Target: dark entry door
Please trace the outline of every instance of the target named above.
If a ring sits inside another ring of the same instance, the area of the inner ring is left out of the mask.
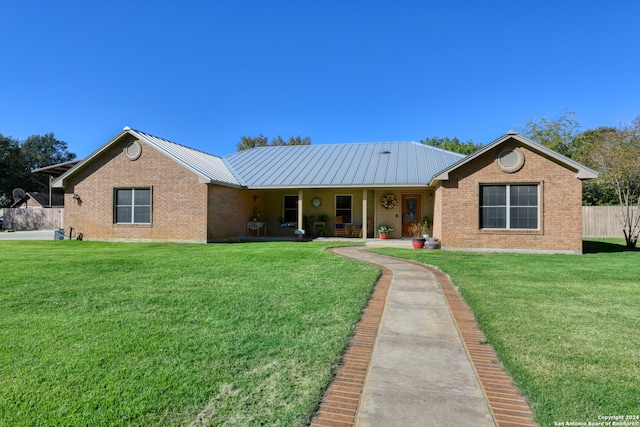
[[[408,228],[412,223],[419,222],[421,218],[421,194],[402,194],[402,236],[410,236]]]

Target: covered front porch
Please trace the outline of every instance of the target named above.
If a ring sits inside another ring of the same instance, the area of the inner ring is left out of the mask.
[[[246,237],[283,238],[337,238],[360,239],[366,242],[371,239],[379,240],[378,226],[384,224],[395,228],[390,236],[392,241],[411,237],[407,227],[413,223],[421,221],[424,216],[433,217],[433,189],[426,187],[410,187],[384,188],[350,188],[256,189],[251,190],[253,202],[246,218]],[[382,203],[383,200],[392,200],[392,203]]]

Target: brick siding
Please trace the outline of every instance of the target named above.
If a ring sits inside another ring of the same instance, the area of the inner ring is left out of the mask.
[[[207,203],[208,185],[200,182],[199,177],[160,152],[140,141],[142,152],[138,160],[132,161],[122,151],[131,136],[125,135],[121,140],[116,142],[71,178],[71,182],[65,186],[65,228],[72,226],[77,232],[82,232],[86,240],[163,240],[203,242],[207,240]],[[150,225],[140,224],[114,224],[114,188],[132,188],[134,187],[152,187],[152,217]],[[79,201],[73,198],[74,193],[80,197]]]

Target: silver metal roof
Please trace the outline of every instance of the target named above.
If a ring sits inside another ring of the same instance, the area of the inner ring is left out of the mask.
[[[383,143],[327,144],[322,145],[259,147],[223,156],[224,161],[244,183],[249,188],[367,187],[424,185],[428,184],[433,175],[462,159],[465,156],[414,142],[388,142]]]
[[[235,186],[241,186],[240,182],[219,156],[212,155],[183,145],[136,130],[129,130],[129,133],[146,142],[176,161],[188,169],[200,176],[206,181]]]
[[[260,147],[242,151],[221,157],[213,155],[127,127],[89,156],[52,182],[55,187],[63,187],[65,179],[92,161],[127,134],[148,144],[199,176],[203,182],[218,183],[223,185],[253,188],[308,188],[406,186],[427,185],[435,174],[460,161],[463,155],[413,142],[364,143]]]

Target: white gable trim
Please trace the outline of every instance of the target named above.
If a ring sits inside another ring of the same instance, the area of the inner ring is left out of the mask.
[[[513,139],[521,143],[534,151],[541,153],[557,161],[561,164],[569,169],[576,171],[576,178],[581,180],[590,179],[594,179],[598,177],[598,173],[587,167],[552,150],[540,144],[534,142],[520,135],[517,132],[511,131],[501,137],[438,173],[434,175],[429,185],[434,185],[435,181],[447,181],[451,172],[481,156],[487,152],[507,141]]]

